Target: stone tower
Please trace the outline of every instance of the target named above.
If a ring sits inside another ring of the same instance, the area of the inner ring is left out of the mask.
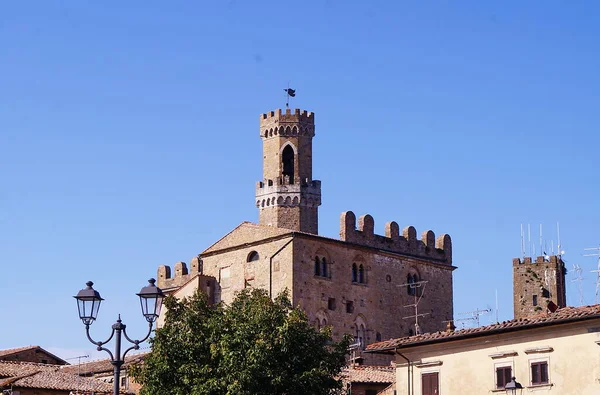
[[[566,307],[565,265],[560,256],[552,256],[548,257],[538,256],[534,262],[530,256],[522,259],[517,258],[513,259],[514,317],[516,319],[527,317],[540,312],[545,312],[551,302],[559,308]]]
[[[315,134],[314,114],[310,112],[286,109],[284,113],[281,109],[260,116],[260,135],[263,142],[263,181],[257,183],[256,192],[256,204],[259,210],[259,224],[305,232],[314,234],[318,234],[318,207],[321,203],[321,182],[312,178],[312,140]]]

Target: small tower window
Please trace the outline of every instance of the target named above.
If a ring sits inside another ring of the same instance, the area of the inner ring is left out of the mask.
[[[409,274],[407,277],[407,289],[408,295],[413,295],[420,296],[420,291],[419,284],[417,284],[420,280],[417,274]]]
[[[283,170],[282,174],[284,177],[289,176],[289,184],[294,184],[294,149],[289,145],[284,148],[282,155],[282,160]]]
[[[352,282],[355,283],[358,281],[358,272],[357,265],[354,263],[353,262],[352,269]]]
[[[321,267],[320,262],[318,257],[315,258],[314,269],[314,275],[316,276],[320,276],[321,274]]]
[[[253,252],[250,252],[247,258],[247,262],[259,261],[259,254],[255,251],[251,251]]]
[[[362,284],[363,284],[366,282],[365,279],[364,266],[361,264],[358,269],[358,282]]]
[[[321,271],[321,275],[324,277],[328,277],[328,273],[327,262],[325,257],[322,258],[321,267],[322,265]]]

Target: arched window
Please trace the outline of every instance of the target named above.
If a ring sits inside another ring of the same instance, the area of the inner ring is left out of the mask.
[[[294,149],[289,145],[284,148],[282,155],[283,176],[289,176],[289,183],[292,184],[294,183]]]
[[[355,339],[356,343],[358,343],[360,349],[364,349],[366,347],[367,341],[367,334],[366,323],[363,318],[364,317],[358,316],[357,316],[354,322],[355,329],[356,331],[355,335]]]
[[[407,279],[407,291],[409,295],[418,296],[420,296],[421,292],[420,284],[418,284],[420,281],[419,275],[415,273],[413,274],[408,274]]]
[[[259,261],[259,254],[255,251],[251,251],[248,256],[247,258],[247,262]]]
[[[352,269],[352,282],[355,283],[356,283],[358,278],[358,274],[357,265],[354,263],[353,262]]]
[[[407,277],[407,291],[408,295],[414,295],[415,289],[413,283],[414,283],[413,278],[411,274],[410,273]]]
[[[328,277],[328,273],[327,262],[325,257],[322,258],[321,267],[321,276],[326,277]]]
[[[318,257],[315,257],[314,270],[314,275],[316,276],[320,276],[321,274],[321,266]]]
[[[361,283],[365,283],[364,266],[361,264],[358,269],[358,282]]]

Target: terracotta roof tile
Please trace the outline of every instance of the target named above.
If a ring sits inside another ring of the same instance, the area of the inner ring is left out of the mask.
[[[568,307],[560,309],[553,313],[541,313],[530,317],[512,320],[481,327],[452,331],[444,331],[394,339],[389,340],[368,345],[366,351],[369,352],[380,352],[393,350],[397,348],[402,348],[411,347],[423,344],[428,344],[493,334],[521,330],[536,327],[561,324],[576,321],[600,318],[600,305],[591,305],[593,306],[573,307]]]
[[[0,357],[8,356],[11,355],[24,351],[35,349],[39,347],[40,346],[31,345],[33,346],[28,346],[17,348],[8,349],[0,350]]]
[[[361,383],[391,383],[395,382],[395,368],[391,366],[377,366],[359,365],[361,366],[347,367],[342,372],[342,378],[344,382]]]
[[[14,377],[32,372],[38,372],[43,370],[47,370],[54,371],[60,369],[60,365],[56,365],[33,363],[28,362],[10,361],[0,361],[0,377]]]
[[[6,361],[0,361],[0,381],[0,387],[11,385],[12,386],[18,388],[48,389],[70,391],[87,391],[99,393],[112,393],[113,388],[111,384],[99,381],[91,378],[81,377],[75,374],[59,371],[61,366],[59,365],[37,364],[33,363]]]
[[[83,375],[88,375],[91,373],[95,373],[110,372],[114,369],[109,359],[101,359],[79,364],[80,365],[73,365],[65,366],[61,368],[61,372]],[[125,364],[122,366],[125,367],[133,362],[141,361],[149,352],[144,352],[132,355],[128,355],[125,359]]]

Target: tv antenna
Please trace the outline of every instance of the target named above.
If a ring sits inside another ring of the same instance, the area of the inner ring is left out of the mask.
[[[475,322],[477,328],[478,327],[480,326],[480,316],[484,314],[488,314],[491,313],[492,309],[490,308],[486,308],[488,309],[477,309],[472,311],[457,313],[460,315],[471,315],[471,317],[469,317],[461,319],[455,320],[458,321],[465,321],[470,320]]]
[[[418,321],[419,317],[423,317],[429,315],[429,313],[418,313],[418,306],[423,296],[425,289],[426,285],[429,281],[415,281],[403,284],[397,285],[400,287],[408,287],[409,292],[414,296],[414,303],[402,307],[407,308],[414,308],[414,314],[412,315],[403,317],[403,319],[415,319],[414,329],[415,327],[415,335],[421,334],[420,325],[419,327]]]
[[[574,270],[576,277],[570,281],[573,282],[577,282],[577,286],[580,298],[580,306],[584,306],[584,299],[582,285],[582,279],[583,281],[582,272],[582,268],[577,264],[573,264],[573,272]]]
[[[595,303],[598,304],[598,300],[600,288],[600,247],[595,247],[597,248],[586,248],[583,250],[590,251],[598,251],[594,253],[585,254],[582,256],[593,256],[597,257],[597,266],[596,270],[592,270],[591,272],[597,273],[596,280],[595,299]]]
[[[81,359],[85,358],[89,358],[89,355],[80,355],[82,356],[78,356],[65,359],[68,360],[78,359],[78,376],[80,376],[80,371]]]

